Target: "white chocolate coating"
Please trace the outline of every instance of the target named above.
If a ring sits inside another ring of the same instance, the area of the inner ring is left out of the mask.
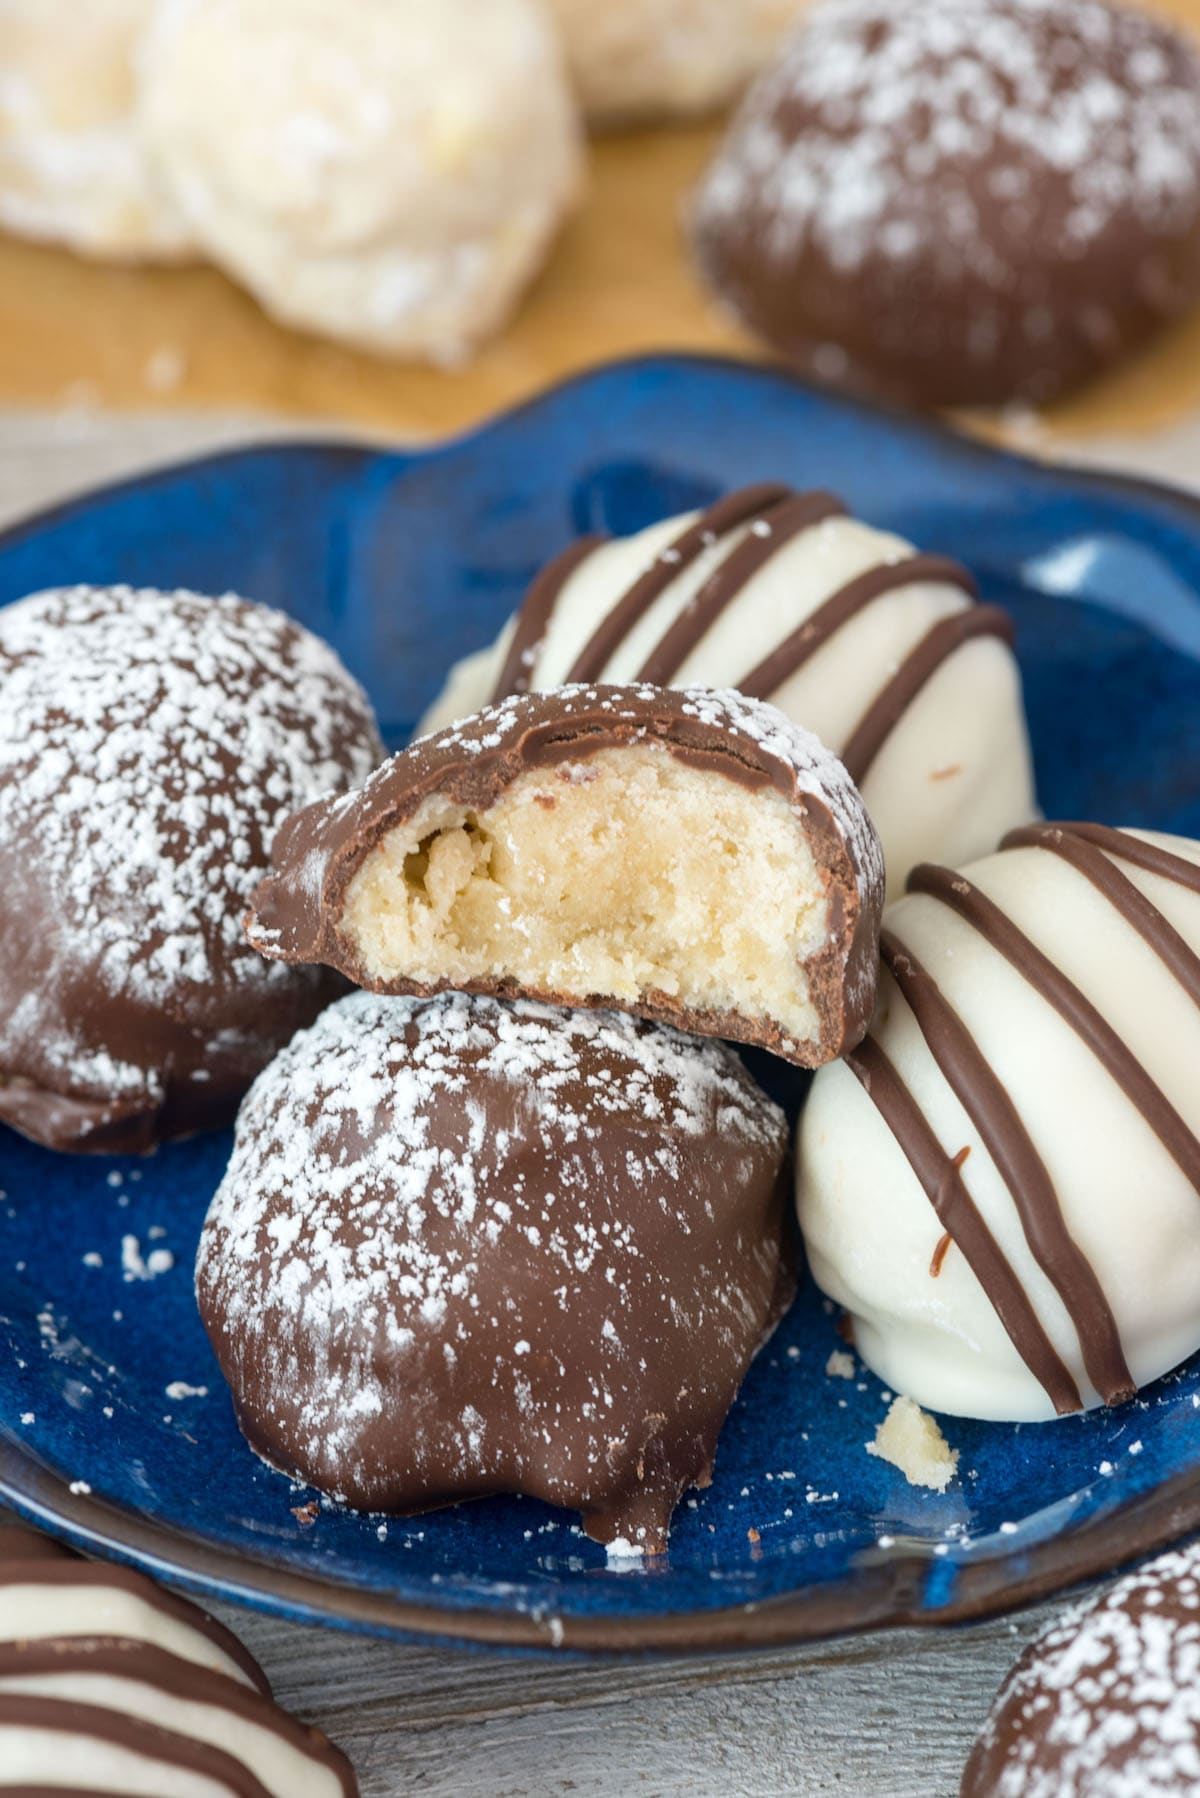
[[[114,258],[178,259],[190,252],[190,238],[180,216],[148,166],[136,118],[137,52],[156,0],[0,0],[0,226],[28,236],[59,242],[90,255]]]
[[[68,1584],[53,1586],[38,1583],[31,1566],[28,1584],[18,1581],[0,1588],[0,1643],[10,1643],[105,1637],[134,1641],[166,1651],[209,1671],[222,1673],[244,1685],[250,1685],[246,1672],[201,1630],[193,1628],[122,1586]]]
[[[358,0],[352,8],[333,0],[165,0],[146,46],[142,113],[147,142],[164,181],[206,252],[284,322],[388,353],[454,360],[499,325],[536,269],[580,182],[578,124],[556,36],[534,0],[437,0]]]
[[[962,644],[926,683],[888,737],[859,785],[884,847],[891,892],[899,893],[907,868],[925,859],[957,864],[987,852],[1003,831],[1036,815],[1036,801],[1016,663],[1005,641],[983,635]],[[792,537],[754,574],[674,673],[671,684],[733,687],[840,588],[869,569],[901,560],[913,552],[905,539],[835,515]],[[970,595],[949,581],[917,580],[881,595],[837,630],[795,674],[769,695],[774,704],[840,754],[868,706],[937,620],[967,610]],[[697,515],[690,513],[600,545],[573,571],[559,594],[531,672],[531,687],[543,690],[561,684],[602,617]],[[744,525],[726,533],[680,572],[592,678],[620,682],[634,678],[652,648],[750,528]],[[490,697],[508,646],[510,626],[492,650],[458,663],[418,729],[429,731],[480,708]]]
[[[0,1531],[0,1792],[14,1785],[162,1798],[356,1798],[357,1788],[351,1766],[318,1730],[310,1730],[276,1707],[262,1671],[227,1631],[185,1600],[163,1592],[143,1575],[84,1561],[47,1545],[44,1558],[29,1532]]]
[[[47,1671],[9,1671],[0,1666],[0,1697],[22,1695],[105,1710],[170,1731],[229,1754],[257,1778],[273,1798],[343,1798],[344,1787],[336,1772],[303,1748],[276,1724],[274,1707],[266,1699],[250,1699],[247,1715],[231,1709],[216,1690],[201,1697],[180,1695],[144,1678],[85,1665],[90,1644],[85,1643],[77,1656],[64,1657],[63,1666]],[[5,1780],[0,1770],[0,1791]]]
[[[151,1734],[134,1745],[105,1741],[82,1730],[76,1732],[0,1721],[0,1791],[9,1786],[55,1789],[60,1787],[119,1798],[241,1798],[235,1785],[176,1765],[154,1753],[155,1739]]]
[[[1144,1386],[1200,1348],[1200,1193],[1118,1079],[1031,980],[952,908],[926,893],[913,893],[891,908],[884,924],[936,982],[1005,1088],[1053,1183],[1064,1222],[1100,1283],[1133,1381]],[[819,1073],[801,1117],[798,1140],[798,1210],[810,1264],[821,1289],[851,1312],[859,1354],[888,1385],[936,1411],[988,1419],[1036,1420],[1054,1415],[1048,1394],[1019,1353],[957,1241],[949,1244],[937,1274],[932,1269],[944,1226],[884,1116],[849,1065],[838,1063]],[[992,901],[1085,997],[1127,1047],[1194,1137],[1200,1133],[1200,1005],[1156,950],[1083,871],[1043,847],[1015,847],[965,868],[961,884]],[[872,1034],[923,1113],[948,1158],[968,1149],[961,1178],[1088,1406],[1101,1401],[1083,1366],[1079,1337],[1063,1300],[1034,1260],[1013,1199],[972,1117],[952,1090],[895,979],[885,972]],[[1200,891],[1104,852],[1107,860],[1155,906],[1193,953],[1200,951]],[[1138,837],[1200,868],[1200,843],[1132,831]]]
[[[774,52],[804,7],[804,0],[606,0],[550,0],[564,37],[572,77],[589,121],[601,125],[688,115],[719,107],[734,97]]]

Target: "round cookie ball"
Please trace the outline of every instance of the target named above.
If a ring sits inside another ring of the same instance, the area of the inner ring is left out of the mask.
[[[535,0],[438,0],[362,0],[350,9],[334,0],[166,0],[146,52],[143,115],[148,141],[165,183],[204,250],[281,321],[386,353],[454,361],[501,324],[537,268],[580,183],[578,124],[556,37]]]
[[[1194,1545],[1155,1559],[1101,1595],[1068,1612],[1029,1645],[1002,1688],[969,1758],[960,1798],[1183,1798],[1200,1789],[1200,1546]]]
[[[227,1120],[255,1074],[336,989],[325,976],[265,962],[245,941],[241,921],[248,897],[266,869],[273,834],[288,814],[325,791],[355,785],[382,754],[369,703],[329,646],[281,614],[231,596],[213,600],[186,592],[79,587],[38,593],[0,612],[0,1118],[48,1147],[125,1152]]]
[[[880,996],[870,1034],[846,1058],[818,1074],[800,1118],[796,1161],[799,1215],[810,1267],[819,1286],[852,1315],[856,1349],[885,1384],[931,1410],[983,1419],[1031,1421],[1128,1398],[1200,1349],[1200,1092],[1193,1074],[1200,1056],[1200,842],[1081,823],[1033,824],[1010,834],[1001,851],[959,870],[922,866],[909,875],[909,893],[884,915]]]
[[[1158,19],[1102,0],[824,0],[753,89],[697,195],[690,226],[704,278],[750,329],[812,372],[928,406],[1047,401],[1115,361],[1200,298],[1200,62],[1187,42]]]
[[[720,106],[736,95],[768,59],[804,6],[804,0],[613,0],[601,6],[594,0],[550,0],[563,34],[571,74],[588,121],[601,126],[695,114]]]
[[[0,0],[0,226],[25,235],[57,241],[98,258],[177,259],[191,251],[190,235],[147,163],[136,119],[136,61],[140,42],[155,6],[152,0]]]
[[[267,1462],[361,1509],[404,1513],[489,1494],[519,1492],[578,1510],[590,1535],[661,1549],[675,1504],[688,1485],[708,1484],[719,1431],[746,1369],[791,1295],[781,1180],[787,1138],[784,1118],[727,1047],[622,1015],[454,994],[423,1001],[357,992],[333,1005],[260,1076],[239,1113],[234,1152],[203,1229],[196,1269],[200,1309],[249,1443]]]

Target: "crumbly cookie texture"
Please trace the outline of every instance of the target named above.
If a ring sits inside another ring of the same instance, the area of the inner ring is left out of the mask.
[[[556,35],[536,0],[437,0],[360,0],[350,9],[334,0],[163,0],[144,54],[141,121],[156,170],[202,249],[283,322],[389,354],[455,362],[499,326],[539,267],[582,182],[579,127]]]
[[[999,1694],[967,1764],[961,1798],[1139,1798],[1143,1794],[1186,1794],[1200,1789],[1200,1683],[1196,1680],[1200,1640],[1200,1548],[1195,1545],[1152,1561],[1096,1598],[1072,1609],[1029,1645]]]
[[[247,933],[264,954],[328,962],[371,990],[427,992],[449,986],[627,1008],[699,1031],[758,1043],[812,1066],[859,1039],[873,1000],[883,870],[878,843],[857,791],[834,756],[772,708],[731,693],[578,686],[508,701],[416,744],[381,768],[352,800],[324,802],[291,821],[278,842],[274,873],[256,891]]]
[[[728,1048],[621,1014],[574,1010],[453,993],[426,1000],[358,992],[332,1006],[260,1076],[239,1114],[234,1152],[205,1224],[196,1264],[199,1306],[250,1444],[269,1462],[362,1509],[404,1512],[497,1492],[522,1492],[579,1510],[591,1535],[660,1550],[681,1491],[709,1480],[718,1432],[748,1364],[791,1296],[782,1178],[787,1124]]]
[[[512,691],[548,689],[578,679],[736,688],[775,705],[841,755],[859,787],[882,840],[892,895],[899,896],[907,869],[922,859],[963,862],[988,852],[1003,831],[1037,813],[1019,673],[1009,642],[1012,623],[1000,608],[977,602],[968,570],[846,515],[835,496],[765,483],[728,494],[704,511],[664,520],[629,538],[580,540],[544,569],[494,646],[456,665],[420,728],[435,730]]]
[[[250,1791],[271,1798],[358,1798],[356,1777],[344,1756],[318,1731],[301,1725],[274,1704],[265,1674],[236,1638],[199,1608],[128,1568],[90,1563],[28,1530],[0,1528],[0,1763],[7,1788],[152,1793],[158,1798],[245,1798]]]
[[[886,1385],[936,1412],[990,1419],[1034,1420],[1126,1399],[1200,1349],[1200,1102],[1194,1072],[1200,1052],[1200,844],[1182,838],[1068,822],[1027,826],[1010,834],[999,852],[957,871],[924,864],[910,875],[909,893],[884,916],[879,1004],[870,1032],[845,1060],[817,1076],[797,1127],[797,1190],[800,1222],[814,1279],[852,1318],[856,1350]]]
[[[0,7],[0,224],[9,231],[62,243],[84,254],[123,260],[176,260],[195,252],[183,218],[150,167],[136,114],[139,47],[156,6],[152,0],[2,0]]]
[[[228,1118],[256,1072],[331,993],[328,980],[268,965],[245,944],[240,919],[277,827],[298,804],[362,778],[382,753],[369,703],[329,646],[281,614],[232,596],[214,599],[186,592],[78,587],[32,595],[0,612],[0,1014],[0,1118],[51,1146],[74,1149],[133,1149]]]
[[[815,8],[751,91],[695,198],[690,228],[700,268],[717,295],[752,329],[819,374],[932,405],[1044,402],[1114,361],[1200,298],[1200,61],[1188,40],[1143,10],[1100,0],[828,0]]]
[[[896,1467],[910,1484],[940,1492],[944,1491],[956,1475],[960,1452],[951,1449],[935,1419],[924,1412],[910,1399],[902,1396],[894,1399],[871,1442],[866,1445],[868,1453]]]

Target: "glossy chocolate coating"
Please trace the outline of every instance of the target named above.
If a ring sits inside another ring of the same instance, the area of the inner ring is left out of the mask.
[[[908,401],[942,406],[1049,400],[1123,355],[1200,298],[1200,63],[1188,43],[1163,22],[1107,0],[829,0],[802,23],[779,61],[753,88],[697,195],[691,225],[694,250],[707,281],[752,330],[813,373]]]
[[[249,1442],[266,1461],[361,1509],[401,1513],[513,1491],[579,1510],[590,1535],[660,1550],[681,1492],[709,1480],[719,1430],[750,1362],[792,1291],[783,1181],[787,1125],[729,1049],[626,1016],[452,993],[424,1001],[358,993],[333,1005],[257,1080],[239,1115],[234,1155],[204,1227],[197,1263],[198,1302]]]
[[[691,1009],[667,993],[646,994],[627,1008],[688,1030],[757,1044],[810,1066],[829,1059],[860,1040],[872,1013],[878,965],[878,927],[884,893],[880,845],[857,791],[838,758],[772,707],[735,693],[633,686],[575,686],[513,697],[418,742],[383,765],[350,800],[319,801],[288,821],[279,832],[272,858],[274,871],[255,891],[246,930],[251,942],[267,956],[332,965],[366,988],[376,985],[340,923],[348,886],[375,845],[433,794],[482,813],[519,777],[533,769],[580,763],[601,750],[654,743],[685,763],[755,792],[772,789],[786,798],[808,841],[825,888],[830,918],[828,941],[804,965],[820,1028],[816,1043],[795,1045],[771,1018]],[[613,1004],[614,1000],[522,986],[522,996],[574,1004]],[[385,990],[420,994],[434,990],[415,980],[395,979]],[[507,993],[512,989],[501,979],[471,980],[469,990]]]
[[[1200,1556],[1195,1545],[1159,1558],[1067,1614],[1031,1642],[1003,1686],[971,1754],[961,1785],[962,1798],[1108,1798],[1193,1793],[1200,1788],[1200,1689],[1196,1677],[1197,1645],[1200,1640]]]
[[[215,600],[187,593],[77,588],[34,595],[0,614],[0,1119],[52,1148],[109,1152],[148,1150],[158,1141],[229,1120],[243,1091],[273,1052],[338,989],[326,976],[267,965],[243,941],[239,920],[279,822],[316,793],[360,780],[382,753],[368,701],[328,647],[282,615],[230,596]]]

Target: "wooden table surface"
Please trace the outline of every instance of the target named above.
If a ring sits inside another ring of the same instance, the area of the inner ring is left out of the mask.
[[[684,199],[718,134],[704,126],[610,139],[594,148],[590,195],[512,326],[469,367],[454,374],[377,361],[279,329],[211,269],[135,270],[90,266],[63,253],[0,238],[0,522],[69,491],[158,460],[323,418],[413,439],[456,431],[575,369],[615,355],[662,347],[753,352],[704,302],[682,253],[677,222]],[[683,1662],[548,1663],[381,1644],[220,1608],[266,1666],[282,1702],[328,1729],[352,1754],[367,1798],[552,1798],[626,1798],[626,1794],[721,1794],[726,1798],[843,1793],[849,1798],[952,1798],[972,1735],[1022,1641],[1056,1606],[951,1633],[882,1635],[762,1655]],[[1053,450],[1060,437],[1092,453],[1177,477],[1200,472],[1200,314],[1130,364],[1037,423],[1037,442]],[[1164,9],[1200,28],[1200,0],[1160,0]]]

